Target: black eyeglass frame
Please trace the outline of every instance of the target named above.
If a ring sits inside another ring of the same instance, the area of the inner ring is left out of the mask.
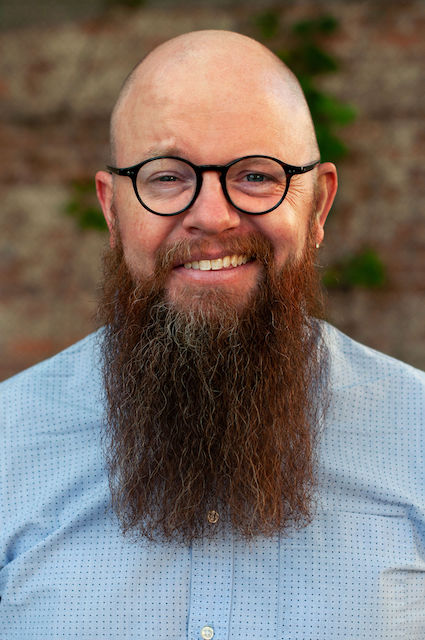
[[[137,198],[142,206],[153,214],[167,217],[177,215],[189,209],[194,204],[201,190],[203,182],[203,173],[206,171],[215,171],[221,174],[219,178],[224,195],[226,199],[236,210],[249,215],[263,215],[272,211],[278,207],[283,201],[287,194],[292,176],[308,172],[320,164],[320,160],[301,166],[291,165],[273,157],[265,155],[252,154],[238,158],[224,165],[197,165],[181,157],[168,155],[150,158],[130,167],[122,168],[107,165],[108,172],[118,175],[128,177],[132,180],[133,187]],[[277,204],[263,212],[254,212],[245,210],[234,204],[229,195],[226,184],[226,177],[229,170],[235,163],[252,158],[261,158],[273,160],[279,164],[284,170],[287,178],[285,191]],[[137,175],[142,166],[153,160],[160,160],[163,159],[172,159],[181,161],[186,163],[194,170],[197,182],[193,197],[187,206],[174,213],[162,213],[155,211],[144,203],[137,189]]]

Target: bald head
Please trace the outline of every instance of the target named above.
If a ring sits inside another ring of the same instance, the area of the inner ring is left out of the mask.
[[[246,36],[229,31],[207,30],[184,34],[163,43],[147,55],[133,70],[126,79],[112,113],[111,124],[111,154],[114,163],[121,164],[127,161],[122,145],[129,137],[133,139],[142,112],[152,111],[152,116],[160,106],[167,112],[180,109],[181,120],[188,116],[193,124],[193,110],[204,116],[203,125],[210,109],[212,117],[226,119],[226,110],[233,111],[240,105],[242,126],[244,106],[249,102],[253,104],[252,112],[262,113],[271,107],[285,119],[288,132],[295,140],[288,140],[288,153],[282,152],[289,163],[306,162],[319,156],[317,143],[311,116],[300,85],[292,71],[276,56],[260,43]],[[289,157],[289,152],[295,153],[298,157]],[[253,120],[252,127],[257,126]]]

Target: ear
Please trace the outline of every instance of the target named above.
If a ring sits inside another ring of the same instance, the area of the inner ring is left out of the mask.
[[[319,164],[318,170],[316,202],[316,223],[315,242],[320,245],[324,237],[324,226],[335,197],[338,185],[337,173],[335,165],[329,162]]]
[[[112,249],[115,245],[116,240],[115,229],[116,221],[112,206],[113,202],[113,178],[111,174],[105,171],[97,171],[95,178],[97,196],[103,212],[110,234],[110,238],[109,242]]]

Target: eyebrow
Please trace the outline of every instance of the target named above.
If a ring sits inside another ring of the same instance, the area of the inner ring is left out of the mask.
[[[143,159],[148,159],[152,157],[169,156],[175,156],[184,157],[184,153],[182,149],[177,146],[171,146],[158,144],[148,148],[148,149],[144,155],[147,156]]]

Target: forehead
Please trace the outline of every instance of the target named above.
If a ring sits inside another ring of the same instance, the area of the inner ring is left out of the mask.
[[[153,155],[168,153],[172,149],[198,163],[225,163],[239,156],[256,153],[276,156],[291,163],[306,162],[305,138],[305,116],[290,81],[285,82],[275,65],[251,56],[251,60],[230,60],[225,56],[212,55],[201,57],[187,56],[184,60],[173,58],[142,65],[116,113],[115,124],[116,161],[121,166],[133,164]]]

